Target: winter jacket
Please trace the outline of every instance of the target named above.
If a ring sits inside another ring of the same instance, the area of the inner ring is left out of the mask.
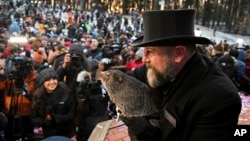
[[[166,85],[160,89],[163,98],[160,105],[160,121],[161,141],[223,141],[230,140],[233,136],[241,109],[241,101],[237,89],[230,79],[225,75],[223,73],[221,69],[206,56],[199,53],[196,53],[186,64],[182,70],[175,79],[169,86]],[[146,70],[145,65],[143,67],[134,70],[131,74],[138,79],[146,83]]]
[[[238,53],[239,51],[239,55],[237,59],[237,79],[235,79],[239,81],[238,82],[242,85],[249,84],[250,82],[250,78],[247,77],[245,73],[246,63],[245,65],[246,53],[244,50],[239,50]]]
[[[73,95],[66,92],[60,87],[58,87],[56,91],[52,94],[44,93],[41,98],[42,98],[43,104],[39,106],[43,107],[38,109],[32,108],[31,111],[31,120],[34,126],[37,127],[41,126],[43,129],[44,135],[45,137],[58,135],[61,136],[71,137],[76,134],[74,122],[75,114],[76,116],[75,108],[75,104],[74,97]],[[48,110],[47,112],[48,107],[52,107],[51,113],[52,119],[53,120],[51,125],[46,125],[45,120]],[[33,98],[32,103],[32,104],[35,102]]]

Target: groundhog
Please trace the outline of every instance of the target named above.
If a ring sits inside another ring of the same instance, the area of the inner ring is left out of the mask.
[[[115,103],[116,107],[121,111],[122,116],[127,117],[137,117],[150,115],[158,112],[156,106],[153,101],[152,95],[154,95],[150,92],[150,88],[145,84],[133,77],[128,75],[123,72],[119,70],[108,70],[100,73],[100,79],[103,85],[106,89],[110,98],[111,101]]]

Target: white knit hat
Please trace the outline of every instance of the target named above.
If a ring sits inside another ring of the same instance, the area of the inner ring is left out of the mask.
[[[98,46],[98,41],[96,39],[92,39],[92,44],[95,44],[93,45]]]
[[[142,57],[143,57],[144,53],[144,48],[142,47],[136,51],[136,55]]]

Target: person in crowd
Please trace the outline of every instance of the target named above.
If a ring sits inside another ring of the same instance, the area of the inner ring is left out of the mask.
[[[60,80],[65,80],[67,85],[71,88],[72,92],[75,96],[77,103],[77,108],[78,114],[76,120],[76,124],[78,125],[77,140],[82,141],[87,140],[95,126],[99,122],[104,121],[108,119],[107,105],[108,101],[106,96],[102,95],[100,84],[95,81],[95,74],[98,67],[98,63],[96,60],[90,59],[84,57],[83,48],[81,44],[74,43],[69,49],[67,54],[65,54],[64,59],[61,65],[57,68],[57,72],[59,75]],[[85,72],[89,73],[91,78],[87,77],[85,78],[82,74]],[[89,107],[90,108],[82,109],[85,107]],[[85,105],[84,107],[80,105]],[[85,100],[83,100],[83,96]]]
[[[224,55],[224,48],[222,44],[220,43],[218,44],[213,46],[212,50],[211,54],[212,52],[211,60],[212,58],[212,61],[216,62],[220,57]]]
[[[125,46],[121,52],[122,56],[122,57],[125,61],[125,62],[133,60],[135,55],[135,50],[134,52],[135,49],[131,46]]]
[[[98,48],[98,44],[99,44],[97,40],[96,39],[92,39],[91,42],[90,47],[86,53],[86,57],[88,58],[95,59],[100,61],[103,57],[101,48]]]
[[[84,56],[83,49],[81,45],[82,44],[74,43],[76,44],[72,44],[69,49],[67,54],[65,54],[63,62],[56,70],[59,76],[60,80],[64,80],[66,77],[66,83],[75,94],[75,92],[79,82],[77,82],[77,77],[79,73],[85,70],[89,72],[93,72],[97,69],[98,63],[97,61],[85,58]]]
[[[247,49],[246,52],[247,54],[245,62],[246,66],[245,71],[246,76],[249,78],[250,78],[250,49]]]
[[[6,64],[5,65],[6,61],[6,58],[4,56],[4,46],[3,48],[0,44],[0,75],[4,75],[5,72],[4,72]]]
[[[7,36],[5,32],[7,32],[7,31],[2,31],[4,29],[0,30],[0,33],[2,33],[0,37],[0,46],[4,48],[4,57],[7,58],[11,53],[10,53],[10,44],[8,43],[8,41],[7,41]],[[4,33],[1,32],[4,32]],[[3,35],[2,35],[3,34]]]
[[[8,31],[6,28],[1,28],[0,31],[0,38],[5,39],[5,41],[8,37],[9,32]]]
[[[68,50],[66,46],[62,45],[58,45],[57,49],[56,50],[58,53],[59,51],[58,55],[55,56],[53,64],[54,69],[56,69],[63,63],[64,57]]]
[[[213,51],[211,52],[215,52],[215,56],[214,54],[211,58],[213,62],[214,61],[222,70],[234,83],[237,87],[238,86],[235,80],[235,76],[237,71],[237,62],[236,58],[230,55],[229,53],[232,48],[229,48],[228,45],[222,42],[213,47]],[[221,51],[223,50],[224,52]]]
[[[51,65],[53,65],[55,57],[61,53],[59,52],[58,51],[58,46],[62,44],[61,43],[60,41],[53,41],[52,43],[52,47],[48,54],[50,54],[48,56],[47,63]]]
[[[131,71],[135,69],[136,68],[141,67],[143,64],[142,60],[144,49],[145,48],[140,48],[136,51],[134,60],[130,61],[127,61],[126,63],[126,67],[127,71]]]
[[[4,51],[5,51],[6,45],[6,41],[5,40],[0,38],[0,48]],[[5,57],[4,55],[3,57]]]
[[[41,47],[45,49],[46,55],[49,56],[50,49],[51,51],[52,49],[52,48],[49,43],[49,40],[47,36],[42,36],[41,39]]]
[[[203,37],[198,37],[194,35],[194,22],[196,10],[192,9],[177,9],[173,10],[151,11],[146,11],[142,13],[144,24],[144,35],[136,39],[132,44],[135,47],[144,47],[144,52],[143,61],[145,65],[127,73],[148,85],[152,88],[152,94],[159,109],[159,112],[151,115],[138,117],[124,117],[121,112],[120,118],[128,127],[129,134],[132,141],[137,140],[171,140],[186,141],[190,140],[195,141],[222,141],[229,140],[233,137],[241,109],[241,101],[237,89],[230,79],[225,75],[221,69],[206,56],[197,51],[196,44],[209,44],[212,42],[208,39]],[[159,126],[150,124],[152,120],[159,120]]]
[[[41,61],[43,62],[36,62],[39,64],[43,63],[47,61],[47,55],[45,49],[46,48],[41,47],[41,43],[40,38],[37,37],[33,39],[32,43],[31,47],[32,45],[32,49],[30,50],[31,54],[31,56],[34,60],[33,56],[35,52],[36,53],[41,54],[43,59]]]
[[[35,69],[36,70],[38,70],[42,65],[43,67],[44,60],[43,55],[41,50],[39,50],[34,52],[33,52],[32,56]]]
[[[4,93],[7,80],[6,77],[5,72],[4,72],[6,64],[5,65],[6,60],[4,56],[4,51],[5,47],[0,45],[0,104],[1,102],[0,107],[0,133],[1,137],[0,140],[3,141],[4,141],[4,130],[3,130],[7,125],[8,121],[7,116],[3,113],[4,109]]]
[[[98,48],[102,48],[104,44],[105,45],[106,44],[104,39],[102,39],[104,38],[100,36],[97,38],[98,44]]]
[[[248,95],[250,92],[250,78],[247,76],[245,70],[246,72],[246,65],[245,60],[246,62],[247,55],[246,51],[242,49],[238,50],[237,64],[237,68],[236,81],[239,83],[240,87],[239,89],[242,91],[247,93]]]
[[[45,68],[39,72],[36,83],[38,87],[34,93],[34,96],[32,100],[31,107],[31,113],[30,117],[34,127],[42,127],[45,138],[52,136],[64,136],[75,140],[76,136],[76,128],[74,123],[74,119],[76,115],[74,97],[69,88],[64,82],[60,81],[57,72],[52,68]]]
[[[7,115],[9,123],[4,130],[5,132],[5,140],[14,140],[23,139],[30,136],[33,132],[32,125],[30,121],[30,105],[36,85],[35,82],[37,76],[34,67],[32,60],[30,57],[20,55],[18,47],[14,44],[10,44],[11,48],[10,52],[11,52],[10,56],[6,60],[5,71],[4,71],[6,79],[2,80],[6,82],[1,85],[1,95],[4,94],[4,113]]]

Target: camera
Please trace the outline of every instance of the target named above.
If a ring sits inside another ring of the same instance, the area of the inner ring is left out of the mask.
[[[77,54],[73,53],[69,56],[71,56],[71,60],[74,61],[78,61],[80,56]]]
[[[29,75],[31,70],[33,66],[31,58],[25,56],[21,56],[17,55],[19,56],[11,56],[9,60],[7,60],[7,68],[6,66],[7,75],[12,79],[14,79],[16,84],[15,84],[17,88],[22,88],[24,81],[23,83],[23,79]]]
[[[103,45],[102,48],[103,57],[105,58],[109,58],[112,59],[114,55],[119,55],[122,49],[119,45],[115,44],[113,45]]]

